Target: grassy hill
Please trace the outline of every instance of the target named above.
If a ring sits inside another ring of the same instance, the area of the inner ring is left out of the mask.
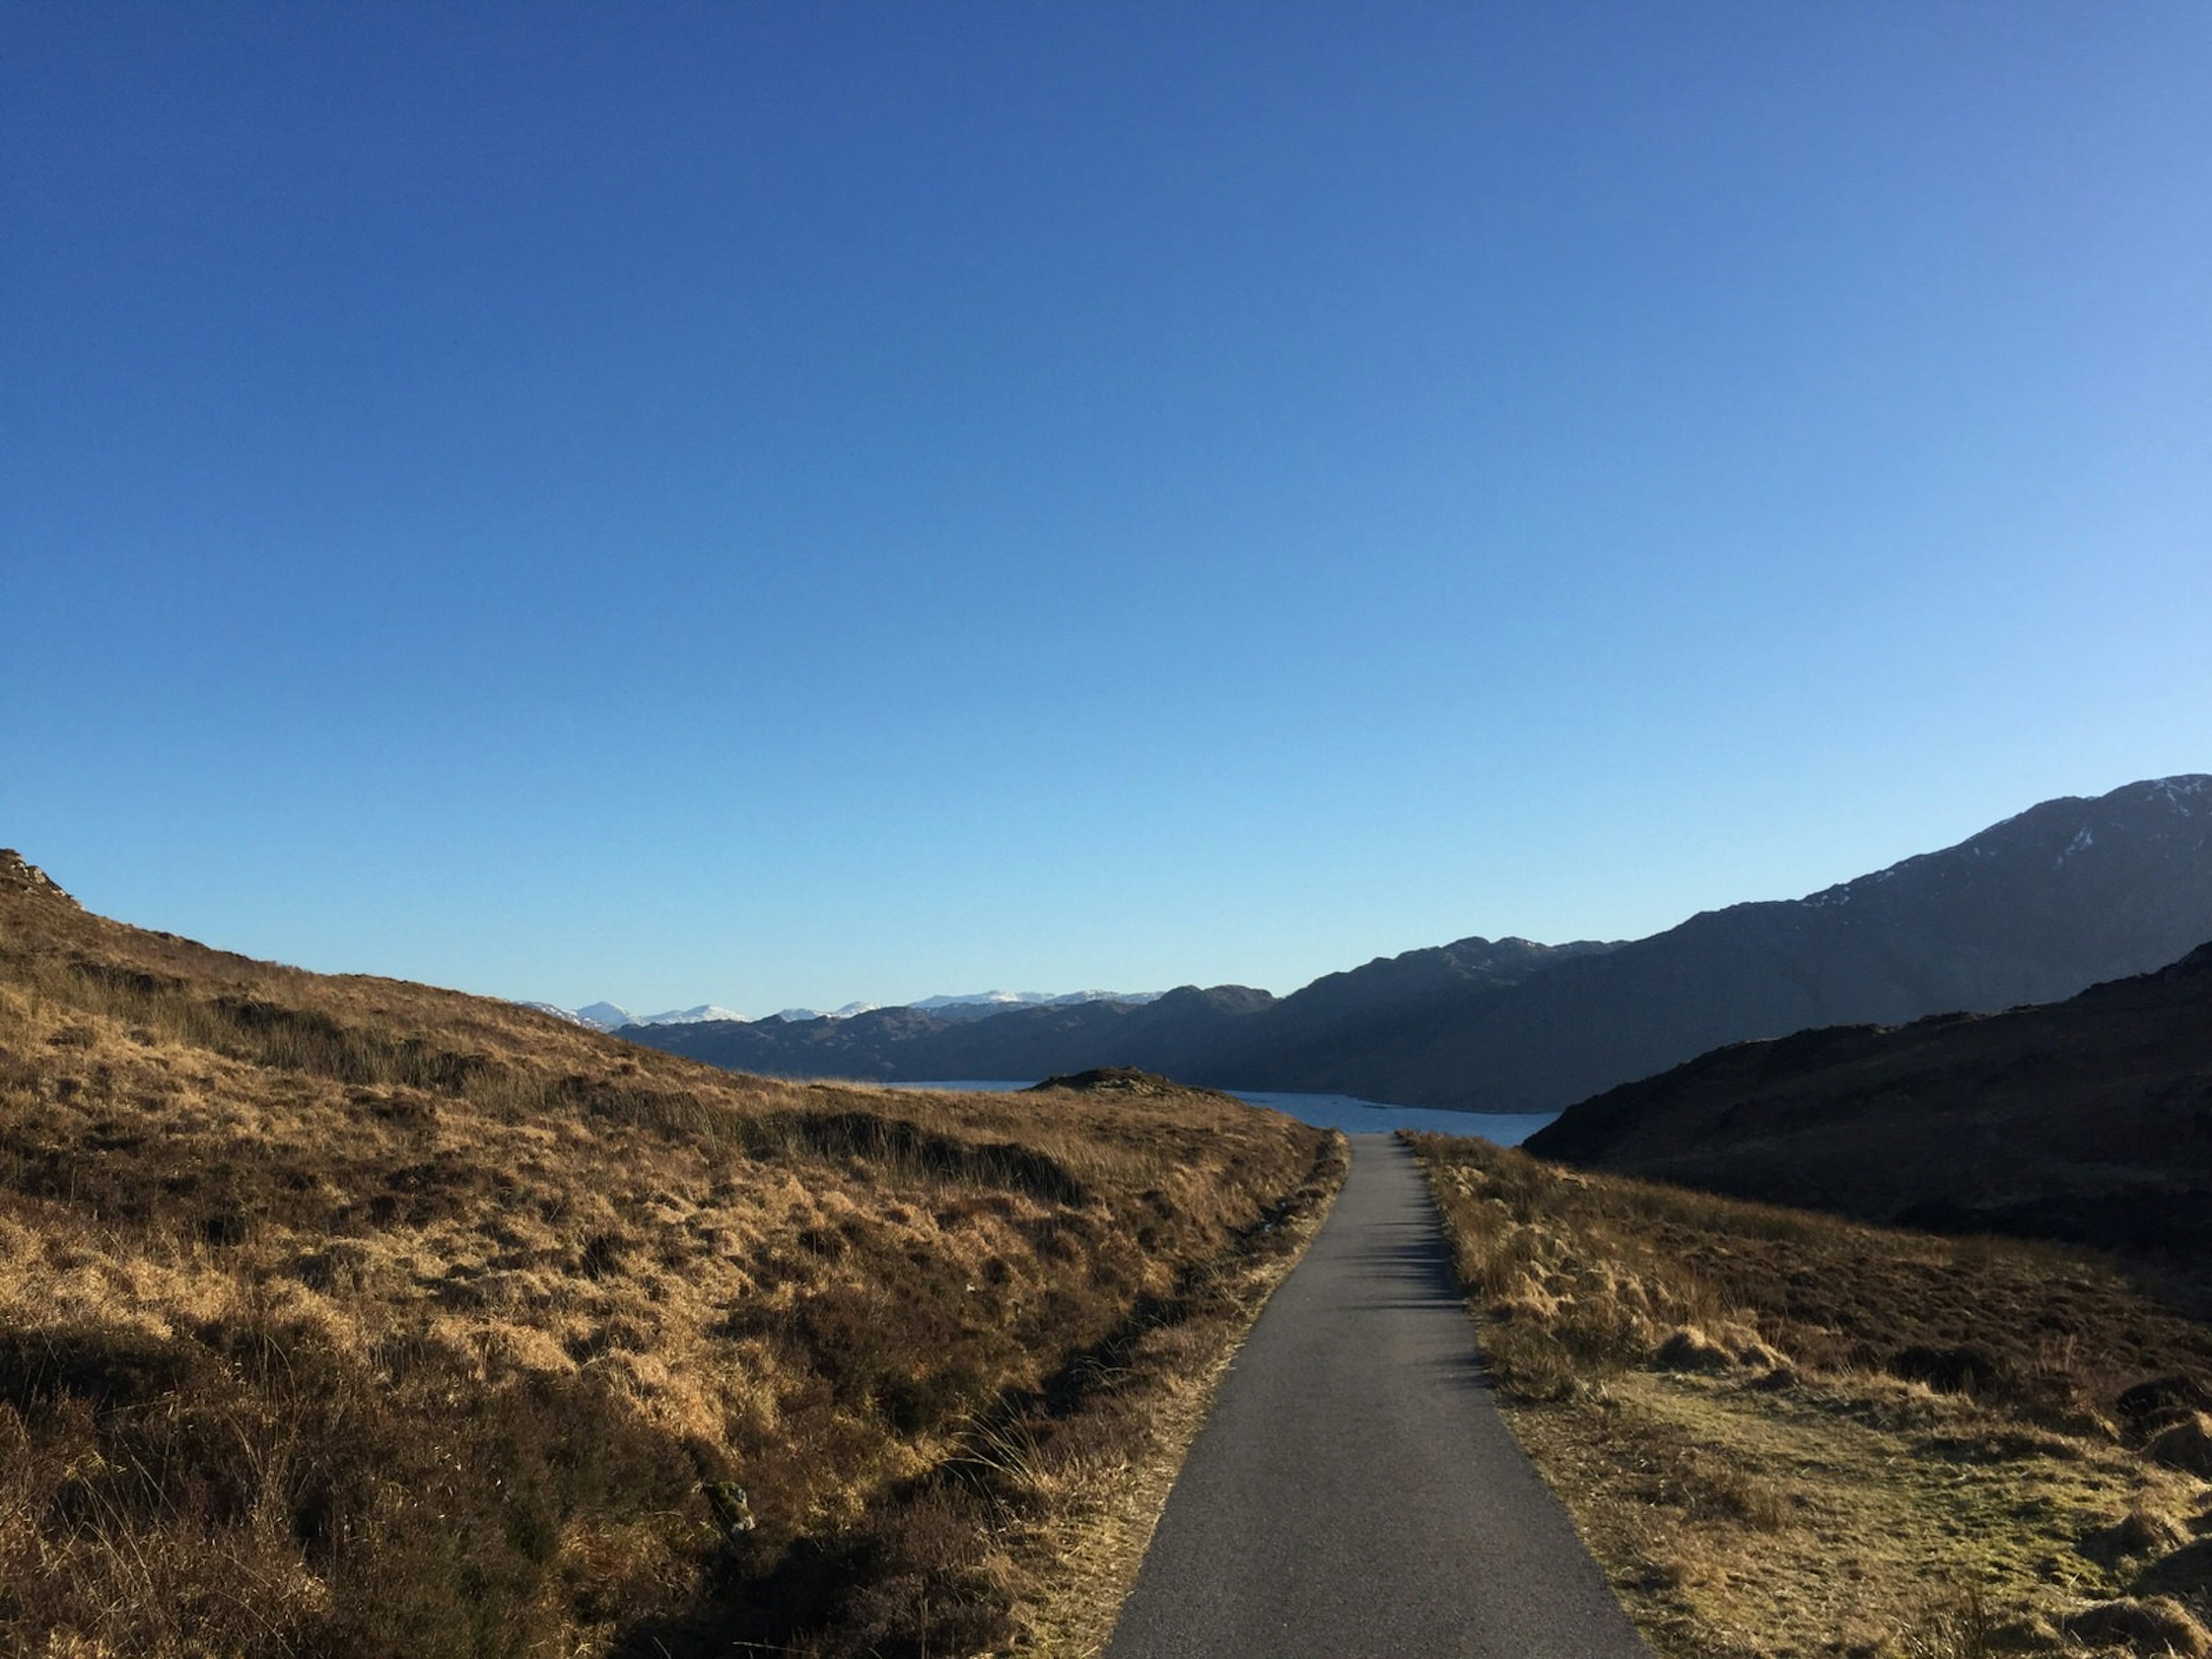
[[[1261,1288],[1284,1269],[1341,1169],[1340,1145],[1320,1132],[1205,1093],[1119,1084],[1022,1097],[927,1097],[764,1082],[639,1048],[513,1006],[378,978],[316,976],[90,916],[12,854],[0,858],[0,1649],[52,1655],[441,1656],[723,1653],[744,1642],[795,1654],[952,1652],[1077,1640],[1141,1549],[1146,1504],[1174,1460],[1155,1425],[1188,1420]]]
[[[1620,1596],[1663,1659],[1984,1659],[1999,1654],[2206,1656],[2212,1647],[2212,1331],[2103,1256],[2047,1243],[1929,1236],[1563,1167],[1474,1139],[1414,1137],[1446,1222],[1492,1379],[1517,1435],[1568,1506]]]

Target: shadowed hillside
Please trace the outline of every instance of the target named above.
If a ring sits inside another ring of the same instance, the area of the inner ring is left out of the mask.
[[[2212,945],[2159,972],[2100,985],[2065,1002],[1986,1016],[1940,1016],[1898,1029],[1836,1028],[1728,1048],[1578,1104],[1529,1142],[1531,1151],[1584,1165],[1908,1225],[2042,1235],[2134,1251],[2166,1250],[2212,1269]]]
[[[1133,1547],[1098,1539],[1163,1455],[1153,1424],[1193,1397],[1322,1201],[1333,1137],[1201,1092],[1058,1091],[1026,1097],[894,1096],[740,1079],[508,1005],[378,978],[316,976],[90,916],[13,854],[0,854],[0,1650],[49,1654],[441,1655],[972,1652],[1095,1618]]]

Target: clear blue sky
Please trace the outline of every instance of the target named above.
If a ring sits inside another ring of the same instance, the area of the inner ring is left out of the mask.
[[[0,831],[105,913],[319,969],[380,971],[515,997],[771,1008],[965,990],[1241,981],[1285,991],[1328,969],[1468,933],[1630,937],[1735,899],[1796,895],[1955,839],[2039,799],[2212,764],[2212,10],[2203,4],[696,5],[17,4],[0,13]]]

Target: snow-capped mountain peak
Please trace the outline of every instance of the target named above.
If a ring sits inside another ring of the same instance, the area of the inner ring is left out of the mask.
[[[541,1001],[525,1001],[519,1006],[548,1015],[572,1024],[592,1026],[595,1023],[574,1011],[561,1007],[551,1003]]]
[[[781,1010],[769,1018],[788,1024],[823,1018],[842,1019],[875,1011],[884,1005],[855,1000],[830,1012],[802,1007],[793,1007]]]

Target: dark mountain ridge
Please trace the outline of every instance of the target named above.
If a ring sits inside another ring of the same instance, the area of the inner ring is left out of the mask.
[[[1934,1013],[2059,1000],[2100,981],[2162,967],[2212,933],[2212,779],[2200,775],[2132,784],[2096,799],[2064,798],[2039,805],[1957,845],[1794,901],[1752,902],[1699,915],[1669,930],[1595,957],[1566,962],[1498,995],[1465,997],[1413,1024],[1364,1079],[1376,1099],[1513,1112],[1554,1109],[1724,1044],[1833,1024],[1899,1023]]]
[[[2050,1237],[2129,1250],[2159,1249],[2212,1265],[2212,944],[2156,972],[2101,983],[2065,1001],[1990,1014],[1936,1016],[1900,1027],[1841,1027],[1804,1031],[1777,1041],[1734,1044],[1579,1103],[1528,1143],[1532,1151],[1577,1164],[1890,1224]]]
[[[904,1008],[839,1020],[625,1030],[631,1040],[763,1074],[917,1081],[965,1078],[1021,1079],[1127,1064],[1218,1087],[1348,1093],[1403,1104],[1515,1112],[1553,1110],[1724,1044],[1835,1024],[1898,1024],[1930,1014],[2062,1000],[2097,981],[2156,969],[2212,934],[2212,777],[2195,775],[2132,784],[2094,799],[2067,797],[2041,804],[1955,845],[1795,900],[1739,903],[1626,945],[1586,941],[1558,946],[1475,938],[1370,963],[1280,999],[1247,988],[1182,988],[1149,1004],[1018,1010],[959,1024]]]
[[[1439,1024],[1448,1025],[1468,1011],[1565,964],[1621,949],[1619,941],[1576,941],[1555,946],[1510,937],[1492,941],[1478,936],[1371,961],[1359,969],[1327,975],[1263,1011],[1263,1017],[1223,1034],[1223,1042],[1194,1077],[1217,1085],[1346,1094],[1419,1105],[1413,1097],[1376,1091],[1401,1054]]]
[[[1439,1004],[1500,990],[1562,961],[1615,947],[1592,941],[1553,947],[1523,939],[1472,938],[1371,961],[1361,968],[1325,976],[1286,999],[1244,986],[1182,987],[1142,1004],[1112,1001],[1023,1008],[981,1018],[900,1006],[846,1018],[787,1022],[698,1022],[680,1026],[623,1027],[627,1039],[732,1068],[774,1077],[832,1076],[892,1081],[1032,1078],[1103,1066],[1133,1066],[1215,1086],[1336,1091],[1334,1082],[1273,1082],[1272,1079],[1362,1075],[1360,1056],[1389,1042],[1404,1022]]]
[[[1143,1004],[1107,1001],[1019,1009],[981,1018],[950,1017],[911,1007],[882,1009],[846,1018],[782,1022],[702,1022],[680,1027],[623,1028],[624,1038],[731,1068],[766,1075],[914,1081],[985,1079],[1029,1079],[1111,1064],[1195,1079],[1226,1030],[1276,1003],[1270,993],[1241,987],[1182,987]]]

